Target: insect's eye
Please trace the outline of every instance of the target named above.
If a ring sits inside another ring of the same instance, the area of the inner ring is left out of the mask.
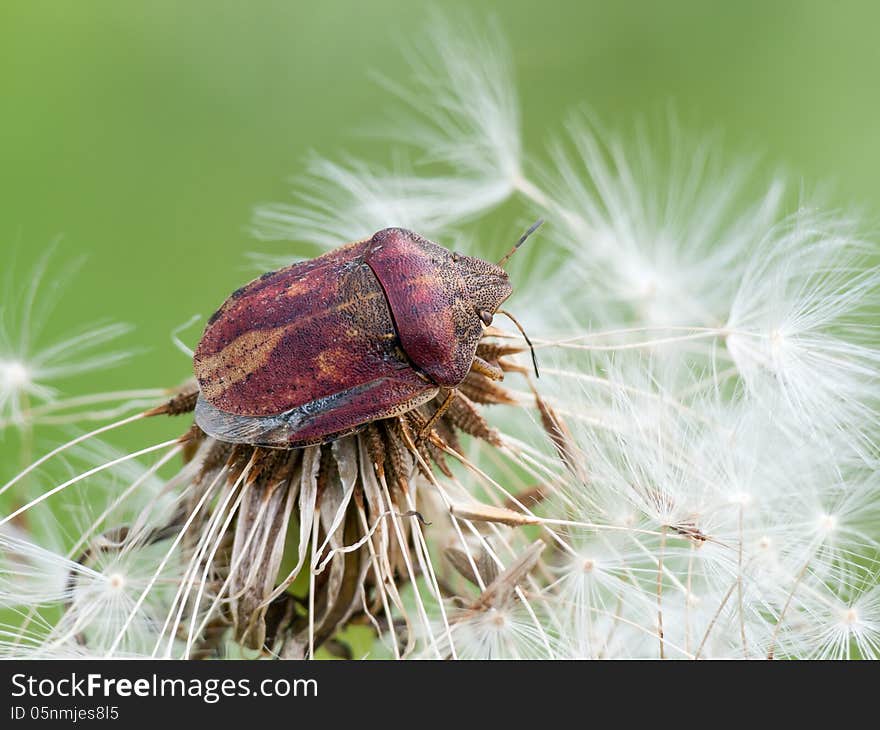
[[[483,310],[479,312],[479,316],[481,320],[486,326],[490,326],[493,321],[493,315],[490,311]]]

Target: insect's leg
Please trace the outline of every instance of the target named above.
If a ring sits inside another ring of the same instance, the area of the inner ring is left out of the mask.
[[[445,399],[425,424],[419,431],[417,439],[422,440],[430,434],[434,426],[452,404],[457,395],[456,389],[451,389]]]
[[[490,363],[478,356],[475,356],[471,366],[471,371],[481,374],[493,381],[498,381],[503,380],[504,376],[503,370],[497,365]]]

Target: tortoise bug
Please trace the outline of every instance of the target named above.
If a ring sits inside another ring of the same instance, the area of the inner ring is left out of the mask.
[[[435,398],[442,389],[449,389],[446,406],[472,368],[497,380],[501,375],[476,355],[479,339],[513,289],[502,265],[540,224],[539,220],[498,264],[458,254],[403,228],[385,228],[367,239],[342,246],[316,258],[267,273],[232,294],[209,320],[194,355],[194,370],[200,389],[194,412],[197,425],[208,435],[225,442],[286,449],[326,443],[357,431],[377,420],[401,415]]]

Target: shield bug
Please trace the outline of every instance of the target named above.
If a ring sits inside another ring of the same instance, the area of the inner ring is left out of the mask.
[[[442,388],[450,391],[447,402],[472,368],[491,376],[501,376],[475,355],[480,338],[513,289],[502,265],[539,224],[539,220],[498,264],[458,254],[402,228],[385,228],[368,239],[344,245],[317,258],[268,273],[233,293],[211,318],[194,354],[194,371],[200,387],[195,412],[196,423],[208,435],[227,442],[279,448],[293,448],[328,442],[357,431],[376,420],[401,415],[436,397]]]

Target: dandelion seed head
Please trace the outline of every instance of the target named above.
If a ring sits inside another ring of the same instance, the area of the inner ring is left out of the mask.
[[[513,197],[523,218],[538,211],[548,222],[547,245],[535,270],[514,259],[511,279],[542,282],[536,294],[521,288],[529,330],[541,361],[541,378],[525,380],[516,332],[481,351],[505,373],[504,383],[471,377],[431,438],[413,439],[437,403],[325,445],[287,452],[216,442],[194,428],[180,441],[160,442],[157,463],[148,467],[96,440],[86,449],[69,449],[79,498],[66,492],[23,513],[37,523],[44,507],[74,515],[77,537],[35,544],[28,533],[0,532],[7,556],[0,578],[0,600],[32,609],[52,603],[64,617],[51,625],[34,616],[15,639],[47,655],[84,653],[198,657],[257,650],[284,657],[312,656],[318,646],[332,647],[350,621],[371,626],[388,655],[442,658],[653,657],[711,658],[880,656],[880,592],[870,559],[880,551],[877,463],[878,352],[875,325],[880,275],[871,260],[876,251],[844,216],[804,209],[784,216],[785,184],[772,179],[757,198],[749,198],[754,166],[722,157],[716,136],[691,141],[673,122],[665,143],[641,131],[634,140],[605,132],[587,115],[575,116],[542,170],[524,150],[509,54],[493,28],[465,32],[437,21],[431,41],[411,51],[412,78],[385,86],[410,106],[410,117],[395,113],[393,165],[312,158],[292,203],[261,206],[253,221],[258,237],[291,239],[328,249],[395,224],[467,249],[485,241],[463,228]],[[87,349],[122,334],[111,325],[41,350],[28,337],[0,339],[0,420],[23,412],[26,399],[52,399],[56,379],[117,361]],[[92,464],[115,465],[110,480],[89,472]]]

